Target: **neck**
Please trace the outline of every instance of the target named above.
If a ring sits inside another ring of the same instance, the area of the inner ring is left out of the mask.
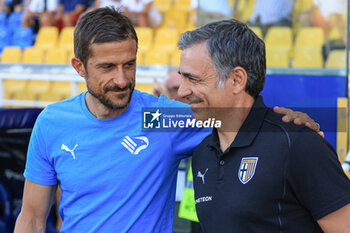
[[[124,112],[126,111],[130,104],[124,108],[120,109],[112,109],[107,107],[101,103],[98,99],[93,96],[88,92],[87,92],[85,96],[85,102],[89,111],[97,118],[100,119],[110,119],[116,117],[120,115]]]
[[[249,95],[245,93],[242,96],[237,98],[237,102],[235,102],[235,106],[231,107],[229,113],[224,114],[222,118],[221,116],[222,127],[217,129],[220,145],[220,147],[223,152],[232,144],[235,139],[237,135],[239,130],[247,117],[254,103],[254,98]]]

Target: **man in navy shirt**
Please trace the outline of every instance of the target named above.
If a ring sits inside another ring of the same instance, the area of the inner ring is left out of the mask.
[[[195,118],[200,119],[214,118],[222,120],[222,127],[214,130],[196,149],[193,155],[193,179],[195,191],[195,200],[198,217],[204,232],[236,233],[253,232],[306,232],[350,232],[350,183],[343,171],[333,148],[321,137],[306,127],[282,122],[281,116],[265,106],[260,93],[264,87],[266,66],[265,55],[265,44],[246,25],[234,20],[225,20],[208,24],[198,29],[184,33],[180,38],[179,46],[182,51],[181,61],[179,72],[183,77],[178,94],[189,101]]]

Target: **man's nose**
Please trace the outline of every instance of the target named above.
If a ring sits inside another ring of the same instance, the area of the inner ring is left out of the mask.
[[[187,97],[191,95],[192,93],[191,88],[190,90],[190,85],[186,79],[187,78],[182,78],[181,83],[177,92],[178,98],[181,98],[182,99]]]
[[[124,69],[121,68],[117,68],[114,73],[113,76],[113,82],[117,85],[122,88],[126,86],[128,84],[128,80]]]

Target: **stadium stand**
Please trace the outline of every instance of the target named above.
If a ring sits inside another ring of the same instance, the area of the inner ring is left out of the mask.
[[[170,53],[177,49],[177,43],[179,36],[179,32],[174,28],[159,28],[156,32],[156,33],[152,48],[152,52],[158,49],[166,53]]]
[[[22,58],[22,52],[20,47],[6,46],[8,47],[5,47],[2,53],[1,58],[1,62],[6,63],[20,63]]]
[[[173,66],[179,66],[180,64],[181,51],[179,50],[175,50],[175,51],[171,53],[170,61],[170,65]]]
[[[322,68],[323,66],[323,57],[322,55],[321,50],[316,49],[312,49],[303,48],[296,51],[294,55],[293,65],[291,65],[295,68]]]
[[[13,36],[11,41],[11,45],[13,46],[17,46],[23,48],[29,47],[33,45],[33,41],[34,37],[32,28],[24,28],[20,26],[15,30],[14,29]]]
[[[332,50],[328,56],[325,66],[327,68],[344,68],[346,65],[346,51],[344,50]]]
[[[49,100],[45,94],[50,90],[52,83],[49,81],[33,80],[29,80],[27,84],[22,92],[18,93],[16,99],[22,100],[39,101],[49,101]]]
[[[44,52],[42,49],[34,47],[28,47],[24,49],[22,59],[22,63],[27,64],[39,64],[44,63]]]
[[[54,48],[49,50],[48,49],[46,57],[44,60],[45,63],[50,64],[65,64],[69,63],[67,55],[68,56],[67,52],[63,49],[59,48]]]
[[[305,47],[314,48],[321,48],[325,41],[325,37],[324,32],[321,27],[304,27],[306,28],[302,28],[297,32],[295,46],[297,48]]]
[[[41,27],[39,31],[34,45],[35,47],[44,49],[46,51],[55,47],[57,43],[59,31],[58,30],[56,27]]]
[[[5,12],[0,12],[0,26],[4,26],[7,27],[7,16]]]
[[[168,53],[165,52],[161,49],[153,49],[152,51],[146,54],[145,55],[144,61],[144,65],[169,65],[169,57]]]
[[[11,43],[11,38],[10,33],[7,27],[5,26],[0,26],[0,54],[5,47],[10,45]]]
[[[154,3],[158,10],[163,14],[164,14],[169,10],[172,5],[172,0],[154,0]]]
[[[74,27],[64,27],[61,31],[59,35],[58,42],[58,48],[68,53],[72,52],[74,48]]]
[[[138,52],[145,53],[143,52],[148,52],[152,44],[153,40],[153,29],[148,27],[136,27],[135,30],[138,36],[139,43],[138,48]]]
[[[12,12],[8,18],[8,26],[10,30],[14,32],[15,31],[21,27],[22,27],[21,22],[21,18],[23,17],[24,13],[25,12]]]
[[[278,50],[285,53],[289,55],[292,50],[293,46],[293,38],[292,29],[289,27],[271,27],[267,32],[267,34],[265,40],[266,47],[267,51],[272,50]],[[280,67],[284,67],[286,66],[282,66]]]
[[[163,20],[162,27],[169,28],[175,28],[180,32],[181,32],[185,29],[188,24],[189,12],[181,8],[178,9],[174,7],[167,11],[165,15],[165,19]]]
[[[4,97],[5,99],[10,100],[18,99],[18,95],[21,93],[23,93],[26,87],[28,81],[27,80],[23,80],[7,79],[8,80],[4,80]]]
[[[266,63],[267,67],[274,68],[288,68],[289,66],[289,53],[282,49],[281,51],[278,47],[275,48],[271,47],[266,50]]]
[[[47,92],[43,94],[41,98],[48,101],[53,102],[55,102],[63,100],[68,98],[71,96],[72,84],[71,82],[53,81],[55,82],[51,82],[51,84],[50,88]]]

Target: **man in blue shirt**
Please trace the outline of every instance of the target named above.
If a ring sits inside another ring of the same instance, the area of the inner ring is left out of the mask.
[[[58,182],[62,191],[59,211],[63,221],[61,232],[97,232],[101,233],[120,232],[153,232],[162,233],[172,232],[177,168],[180,160],[191,155],[194,149],[209,132],[198,129],[155,132],[141,130],[142,107],[189,108],[184,104],[161,96],[160,98],[134,90],[136,66],[137,36],[129,19],[115,10],[107,8],[99,8],[84,15],[79,21],[74,34],[74,51],[76,57],[72,59],[72,65],[86,81],[88,91],[66,100],[48,106],[39,116],[32,133],[24,175],[26,179],[24,190],[22,209],[16,224],[15,232],[44,232],[46,218],[55,193]],[[153,116],[155,119],[160,116],[155,112]]]

